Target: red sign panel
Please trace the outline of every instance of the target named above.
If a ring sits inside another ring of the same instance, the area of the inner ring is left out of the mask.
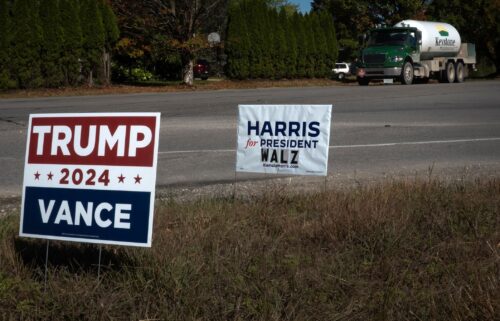
[[[100,117],[90,116],[88,117],[73,117],[33,118],[31,127],[28,163],[33,164],[71,164],[75,165],[84,164],[126,166],[152,166],[154,153],[156,117],[122,117],[112,116]]]

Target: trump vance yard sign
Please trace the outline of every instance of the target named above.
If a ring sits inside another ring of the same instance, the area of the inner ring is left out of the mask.
[[[23,185],[23,197],[21,213],[20,236],[59,240],[151,247],[160,118],[160,113],[90,113],[88,114],[46,114],[30,115]]]

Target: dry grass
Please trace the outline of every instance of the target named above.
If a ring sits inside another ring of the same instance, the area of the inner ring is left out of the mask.
[[[25,98],[46,97],[69,96],[98,95],[145,93],[184,92],[210,90],[239,89],[285,87],[329,86],[344,84],[335,80],[325,79],[297,79],[295,80],[246,80],[242,81],[226,80],[204,81],[195,81],[195,85],[191,87],[173,82],[161,86],[157,85],[140,86],[118,85],[103,87],[74,87],[46,89],[20,90],[0,91],[0,98]]]
[[[17,215],[11,215],[0,222],[0,319],[7,320],[334,320],[498,320],[500,308],[499,286],[500,266],[500,179],[469,182],[444,183],[437,181],[401,181],[337,191],[297,196],[281,191],[249,200],[207,199],[184,203],[169,201],[157,204],[153,248],[104,247],[101,282],[96,279],[97,250],[95,246],[55,243],[51,246],[48,290],[43,293],[44,242],[17,238]]]

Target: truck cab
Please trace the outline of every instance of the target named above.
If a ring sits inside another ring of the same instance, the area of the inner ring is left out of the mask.
[[[358,67],[358,82],[362,85],[368,84],[371,79],[390,79],[401,80],[403,83],[408,84],[413,82],[413,68],[410,68],[413,63],[419,61],[420,54],[421,34],[417,28],[392,27],[394,28],[381,28],[372,30],[369,34],[365,47],[362,52]]]

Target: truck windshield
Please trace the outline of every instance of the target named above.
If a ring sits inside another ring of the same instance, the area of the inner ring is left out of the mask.
[[[388,30],[378,30],[371,32],[371,33],[367,43],[368,46],[387,45],[403,45],[407,42],[408,35],[406,31]]]

